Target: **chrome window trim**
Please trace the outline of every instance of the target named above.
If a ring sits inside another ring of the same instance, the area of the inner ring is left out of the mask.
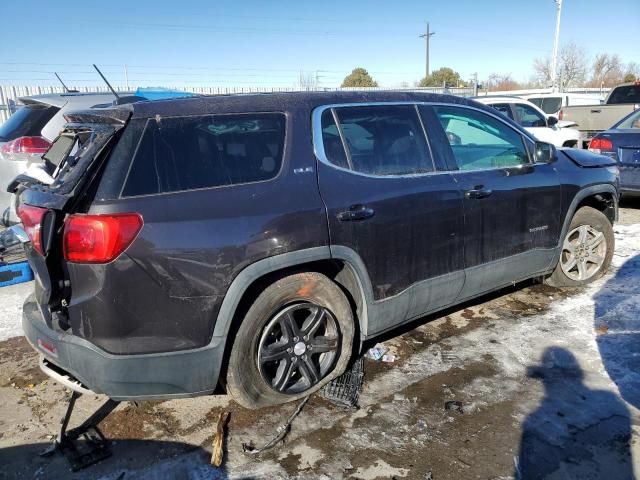
[[[511,167],[497,167],[485,169],[463,170],[435,170],[435,161],[427,133],[423,124],[423,131],[432,159],[434,171],[430,172],[411,174],[385,175],[376,175],[364,173],[338,166],[332,163],[326,156],[322,139],[322,131],[321,118],[324,110],[348,107],[377,106],[397,106],[404,105],[415,106],[417,110],[419,106],[441,106],[463,108],[474,110],[492,117],[521,136],[535,143],[533,136],[528,131],[522,131],[506,122],[496,110],[496,114],[473,106],[444,102],[396,101],[381,101],[377,102],[353,102],[326,104],[315,107],[312,111],[311,119],[312,123],[312,141],[314,154],[319,161],[334,169],[365,177],[380,179],[412,178],[455,173],[466,173],[501,170],[507,170],[515,168],[521,168],[527,165],[536,165],[528,155],[529,163]],[[418,117],[421,123],[424,123],[418,110]],[[528,150],[523,138],[523,145],[528,154]]]

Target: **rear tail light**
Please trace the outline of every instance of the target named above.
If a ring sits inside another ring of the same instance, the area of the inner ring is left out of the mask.
[[[613,151],[613,144],[611,140],[606,138],[593,138],[590,142],[588,149],[594,153],[600,154],[604,152],[608,152]]]
[[[563,120],[564,116],[564,113],[562,109],[559,111],[558,118],[559,120]]]
[[[107,263],[113,260],[126,250],[136,237],[143,226],[142,216],[136,213],[123,213],[125,214],[102,215],[89,215],[79,214],[69,216],[65,222],[63,244],[65,260],[76,263]]]
[[[18,207],[17,213],[22,222],[23,227],[29,238],[33,247],[40,255],[44,255],[41,234],[42,225],[44,217],[47,212],[47,209],[23,204]]]
[[[48,140],[40,136],[23,136],[3,144],[0,148],[0,153],[4,154],[5,157],[12,160],[27,160],[32,156],[40,156],[46,152],[50,148],[51,144]]]

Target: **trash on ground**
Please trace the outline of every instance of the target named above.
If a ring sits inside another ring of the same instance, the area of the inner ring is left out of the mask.
[[[382,361],[387,363],[391,363],[395,362],[396,356],[392,354],[386,354],[382,356]]]
[[[375,347],[369,349],[364,356],[372,360],[377,361],[381,360],[385,354],[389,351],[389,348],[378,343]]]
[[[307,396],[300,403],[294,412],[289,417],[285,423],[279,426],[276,430],[276,434],[273,439],[272,439],[263,446],[259,448],[255,448],[252,442],[246,443],[242,443],[242,449],[244,453],[255,455],[272,448],[285,437],[290,430],[292,422],[298,416],[302,409],[309,399],[311,397]]]
[[[452,411],[457,411],[461,413],[464,413],[463,409],[463,405],[462,402],[458,401],[446,401],[444,406],[445,410]]]
[[[359,357],[347,371],[327,384],[320,390],[320,394],[328,400],[336,404],[350,408],[357,408],[359,396],[362,389],[364,374],[364,364],[363,357]]]
[[[213,443],[213,448],[211,460],[211,464],[217,467],[221,467],[223,460],[223,448],[225,432],[225,428],[228,422],[229,418],[230,412],[220,412],[216,427],[216,432],[214,436]]]

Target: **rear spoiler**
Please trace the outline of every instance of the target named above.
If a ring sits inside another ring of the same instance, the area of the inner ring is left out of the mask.
[[[117,106],[119,107],[100,109],[96,108],[84,110],[72,111],[63,115],[67,123],[80,124],[108,124],[122,126],[128,121],[133,112],[133,107],[130,105]]]

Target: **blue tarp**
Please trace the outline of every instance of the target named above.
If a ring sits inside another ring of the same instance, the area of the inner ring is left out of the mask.
[[[145,98],[148,100],[160,100],[176,98],[182,98],[196,96],[196,94],[177,90],[173,90],[160,87],[147,87],[143,88],[138,88],[135,93],[135,96]]]

